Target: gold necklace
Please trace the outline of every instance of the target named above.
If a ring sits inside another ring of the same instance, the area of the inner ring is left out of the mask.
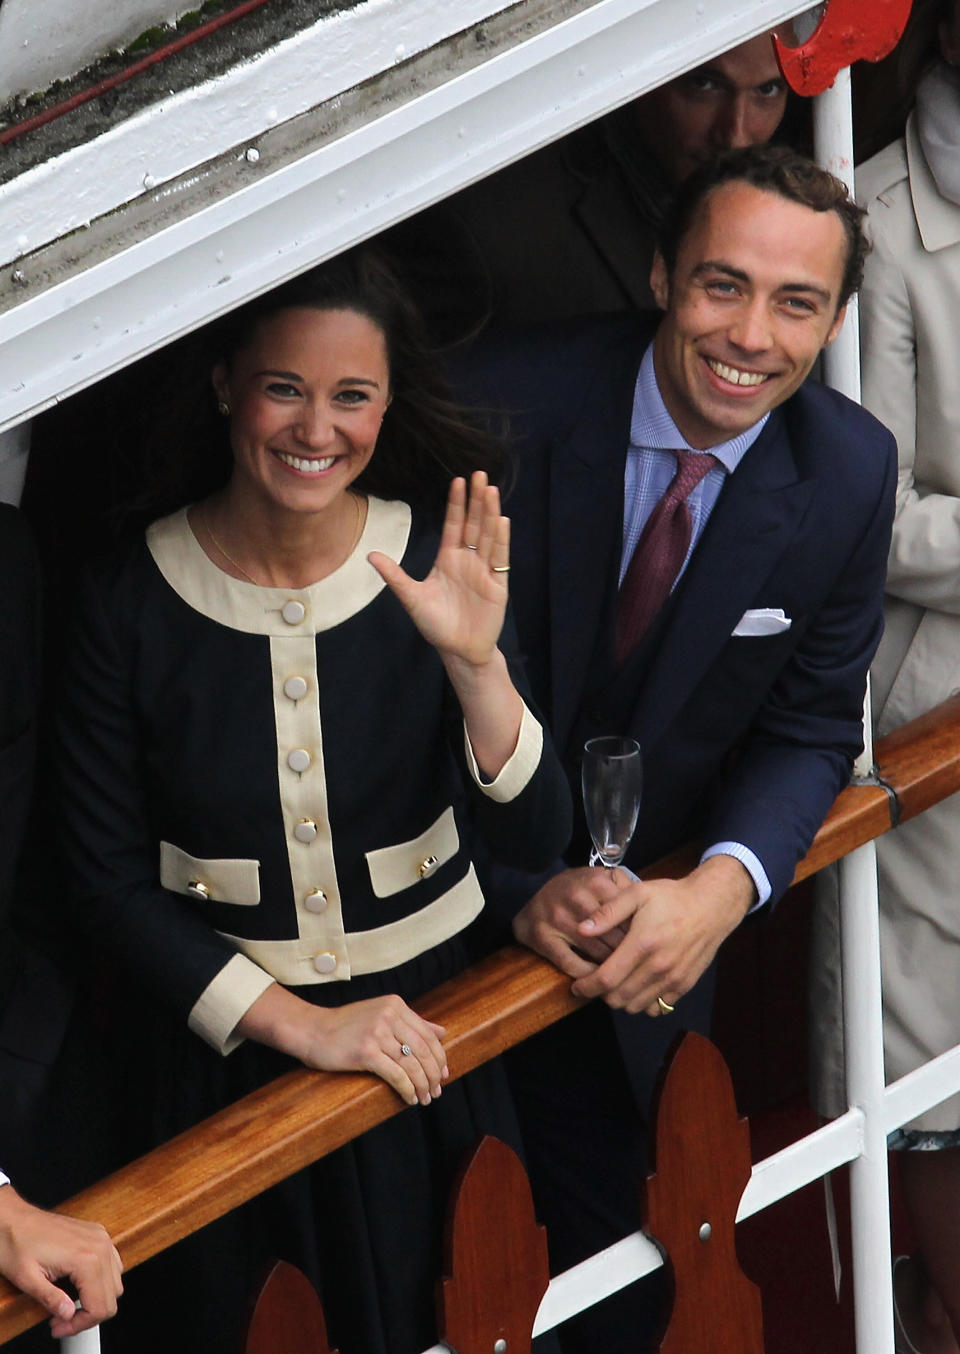
[[[206,504],[202,507],[203,523],[209,537],[217,551],[238,571],[243,575],[245,579],[255,586],[260,586],[252,576],[229,554],[216,537],[211,527]]]
[[[217,538],[212,529],[209,518],[207,506],[205,503],[202,507],[202,518],[205,529],[216,550],[238,571],[243,575],[245,579],[255,586],[265,586],[258,583],[243,566],[230,555]],[[355,494],[351,494],[356,510],[356,522],[352,539],[345,558],[350,558],[361,536],[364,522],[364,514],[360,496]]]

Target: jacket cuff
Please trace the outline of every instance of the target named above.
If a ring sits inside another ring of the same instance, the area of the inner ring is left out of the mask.
[[[508,803],[515,799],[524,789],[536,771],[541,761],[543,745],[543,729],[524,703],[518,739],[514,750],[494,780],[490,781],[484,780],[475,758],[468,734],[464,724],[464,741],[467,764],[471,776],[480,791],[495,802]]]
[[[208,985],[192,1008],[188,1018],[188,1027],[224,1056],[244,1041],[242,1037],[234,1033],[236,1026],[252,1005],[275,980],[264,970],[241,954],[235,954]]]

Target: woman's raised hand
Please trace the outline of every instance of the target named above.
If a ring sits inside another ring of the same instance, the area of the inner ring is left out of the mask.
[[[427,1104],[438,1095],[449,1070],[441,1041],[446,1029],[419,1016],[398,995],[388,995],[331,1008],[313,1005],[275,983],[261,994],[238,1023],[237,1032],[288,1054],[312,1069],[332,1071],[369,1071],[383,1078],[408,1104]]]
[[[468,502],[466,482],[460,477],[452,481],[439,551],[430,573],[422,582],[412,579],[399,565],[378,551],[367,557],[406,609],[422,634],[443,655],[479,667],[489,662],[495,654],[507,603],[510,520],[501,514],[499,491],[488,483],[486,474],[479,470],[472,475]]]

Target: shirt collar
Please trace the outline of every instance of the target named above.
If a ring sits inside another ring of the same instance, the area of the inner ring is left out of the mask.
[[[654,346],[651,341],[643,356],[635,386],[630,436],[632,448],[695,451],[681,434],[665,405],[657,383],[654,366]],[[769,411],[757,423],[736,437],[708,449],[721,463],[728,473],[733,471],[759,436],[769,416]]]

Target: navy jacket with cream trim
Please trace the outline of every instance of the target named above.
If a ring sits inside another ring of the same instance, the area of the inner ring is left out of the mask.
[[[470,834],[478,832],[495,858],[525,869],[543,868],[565,844],[571,821],[565,777],[536,719],[526,711],[516,751],[493,783],[482,783],[465,740],[461,712],[437,655],[365,559],[371,549],[383,550],[421,578],[433,564],[438,538],[413,522],[407,505],[371,499],[367,525],[350,559],[330,577],[304,590],[270,590],[233,580],[213,565],[196,542],[183,511],[152,526],[146,540],[91,580],[81,612],[62,721],[68,847],[85,922],[97,941],[187,1017],[192,1027],[216,1047],[230,1049],[234,1025],[273,978],[323,998],[315,985],[396,966],[463,929],[484,905],[470,858]],[[518,688],[526,689],[509,626],[501,642]]]

